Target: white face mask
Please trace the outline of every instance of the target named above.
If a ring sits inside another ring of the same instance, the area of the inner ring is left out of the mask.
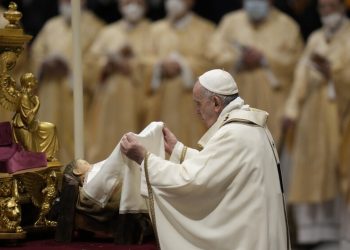
[[[321,16],[321,21],[323,25],[326,30],[333,30],[337,29],[340,25],[343,18],[343,14],[342,14],[338,12],[322,17]]]
[[[165,7],[168,17],[172,19],[178,17],[187,11],[187,7],[184,1],[182,0],[167,0],[165,4]]]
[[[269,9],[269,5],[268,1],[264,0],[245,0],[244,3],[244,8],[247,13],[248,17],[253,21],[260,21],[264,19],[268,15]]]
[[[71,18],[72,13],[72,9],[71,4],[67,3],[63,3],[59,4],[59,12],[66,20],[70,20]]]
[[[124,18],[128,21],[132,22],[136,22],[140,20],[144,15],[144,8],[140,5],[135,3],[131,3],[126,5],[121,8],[121,12]]]

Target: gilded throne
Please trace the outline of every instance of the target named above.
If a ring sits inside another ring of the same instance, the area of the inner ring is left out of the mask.
[[[11,122],[0,123],[0,206],[5,209],[0,210],[0,238],[23,238],[25,235],[21,226],[21,218],[26,211],[21,211],[20,205],[24,203],[33,203],[39,210],[38,216],[33,226],[37,228],[45,228],[55,226],[56,222],[48,220],[46,216],[51,209],[52,203],[58,192],[61,164],[55,157],[58,150],[58,143],[55,125],[47,122],[42,122],[38,119],[37,114],[40,107],[40,102],[34,91],[38,83],[33,73],[26,73],[21,76],[19,84],[12,78],[12,71],[15,67],[17,60],[25,45],[32,37],[24,33],[20,25],[22,14],[18,11],[16,3],[12,2],[9,5],[9,10],[4,13],[4,17],[9,21],[4,29],[0,29],[0,107],[15,112]]]

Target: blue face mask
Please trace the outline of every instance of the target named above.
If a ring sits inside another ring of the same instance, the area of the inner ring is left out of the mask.
[[[268,1],[264,0],[245,0],[244,3],[244,8],[247,13],[248,17],[253,21],[260,21],[264,19],[268,15],[269,9],[269,5]]]

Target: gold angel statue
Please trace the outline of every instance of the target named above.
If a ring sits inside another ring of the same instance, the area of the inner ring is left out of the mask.
[[[48,161],[56,161],[55,157],[58,150],[58,143],[56,129],[54,124],[47,122],[42,122],[38,120],[37,116],[40,106],[39,98],[34,92],[37,86],[37,78],[31,73],[26,73],[21,76],[20,83],[20,88],[16,83],[10,74],[16,62],[17,58],[16,53],[8,51],[0,54],[0,68],[1,72],[0,81],[0,103],[4,108],[15,112],[12,122],[14,131],[14,136],[17,142],[23,146],[26,150],[34,152],[45,152],[47,157]]]
[[[56,226],[57,223],[55,221],[51,221],[46,219],[47,214],[49,213],[53,202],[56,197],[57,193],[57,177],[56,172],[53,170],[49,172],[44,174],[36,172],[30,172],[25,174],[21,176],[25,188],[30,195],[33,203],[36,206],[40,209],[39,215],[37,220],[33,225],[37,227],[44,226]]]

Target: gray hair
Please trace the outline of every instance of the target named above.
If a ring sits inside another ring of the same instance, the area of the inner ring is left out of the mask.
[[[212,98],[210,97],[216,96],[220,98],[225,108],[230,102],[231,102],[236,99],[239,95],[238,93],[231,95],[223,95],[215,93],[203,87],[202,90],[202,94],[208,98]]]

